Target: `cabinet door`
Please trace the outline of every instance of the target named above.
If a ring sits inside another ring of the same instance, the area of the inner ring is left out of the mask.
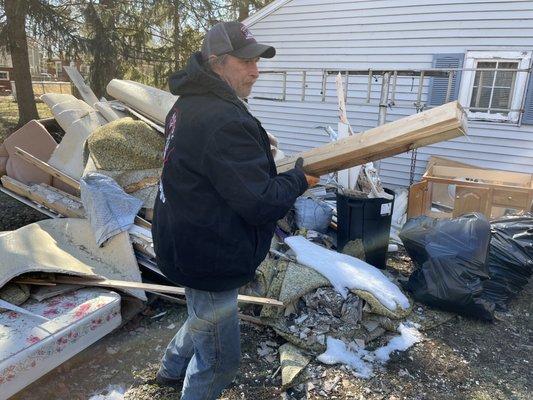
[[[457,185],[456,188],[454,209],[453,213],[453,217],[458,217],[464,214],[472,212],[481,212],[488,218],[490,218],[491,211],[490,198],[490,188],[477,187],[463,186]]]
[[[418,183],[413,184],[409,189],[408,204],[407,217],[411,218],[426,214],[428,207],[429,196],[428,193],[428,181],[425,180]]]

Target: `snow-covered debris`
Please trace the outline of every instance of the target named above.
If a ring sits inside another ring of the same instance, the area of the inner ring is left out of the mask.
[[[405,310],[410,307],[409,300],[394,283],[389,280],[380,270],[363,261],[348,255],[329,250],[312,243],[301,236],[293,236],[285,239],[285,243],[291,248],[296,255],[298,262],[317,271],[326,277],[346,300],[349,289],[357,289],[369,292],[384,306],[393,312],[399,307]]]
[[[354,370],[356,376],[367,379],[373,375],[372,365],[363,359],[369,356],[370,352],[361,347],[356,345],[350,348],[342,341],[328,336],[327,341],[327,348],[326,352],[318,356],[317,359],[324,364],[336,364],[341,363],[347,365]]]
[[[400,335],[392,338],[387,345],[380,347],[373,351],[369,351],[354,343],[347,345],[342,341],[331,337],[327,338],[327,351],[316,358],[326,364],[336,364],[341,363],[346,365],[353,369],[355,376],[366,379],[373,376],[373,363],[384,363],[388,361],[392,352],[397,351],[405,351],[414,344],[422,340],[422,335],[415,327],[400,324],[398,328]]]
[[[415,327],[411,326],[407,326],[403,324],[399,324],[398,331],[400,332],[400,336],[396,336],[391,339],[388,344],[379,348],[374,351],[376,361],[387,362],[389,359],[391,353],[397,350],[400,351],[404,351],[411,347],[414,344],[422,340],[422,335]]]

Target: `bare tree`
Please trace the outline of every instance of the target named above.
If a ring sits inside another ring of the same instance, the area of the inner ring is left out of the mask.
[[[19,115],[18,126],[22,125],[32,119],[38,118],[38,114],[34,99],[28,53],[28,45],[25,27],[28,7],[26,1],[8,0],[4,0],[5,21],[1,37],[7,38],[6,42],[12,61],[13,67],[13,76],[17,92]]]

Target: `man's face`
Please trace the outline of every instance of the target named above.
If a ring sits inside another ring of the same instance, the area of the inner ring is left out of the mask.
[[[241,59],[227,54],[225,61],[221,64],[214,66],[213,70],[225,81],[229,84],[240,98],[245,98],[250,94],[253,85],[259,77],[257,64],[260,58],[248,59]]]

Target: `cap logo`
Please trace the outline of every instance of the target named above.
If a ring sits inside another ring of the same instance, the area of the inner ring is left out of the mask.
[[[246,40],[250,39],[254,39],[254,38],[252,34],[248,29],[247,27],[243,25],[241,28],[241,31],[243,35]]]

